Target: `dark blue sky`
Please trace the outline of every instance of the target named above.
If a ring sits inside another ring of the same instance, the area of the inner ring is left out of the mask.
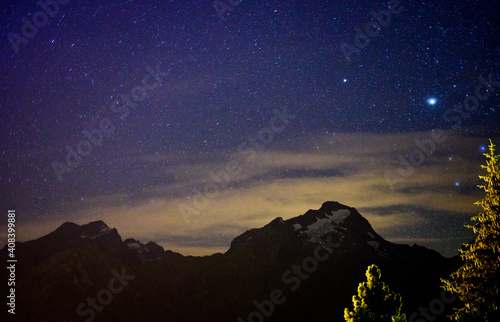
[[[491,95],[469,111],[452,109],[474,95],[481,78],[500,81],[498,21],[500,5],[489,1],[308,1],[243,1],[221,20],[211,1],[71,1],[57,7],[47,6],[47,24],[39,13],[45,2],[2,1],[0,9],[0,75],[0,167],[1,212],[10,207],[23,214],[20,221],[27,225],[42,222],[52,223],[40,235],[66,220],[85,221],[78,211],[101,209],[97,217],[105,217],[110,207],[135,207],[160,200],[165,202],[163,213],[179,213],[177,203],[193,199],[193,188],[209,182],[212,168],[238,157],[238,146],[260,133],[284,109],[295,116],[284,129],[261,147],[258,155],[279,163],[284,156],[299,161],[306,155],[331,156],[331,167],[312,159],[277,167],[253,162],[247,178],[231,178],[232,184],[224,187],[220,201],[225,201],[228,193],[253,194],[263,185],[305,179],[337,180],[367,172],[382,175],[399,167],[398,155],[411,156],[415,136],[428,137],[431,130],[444,129],[452,139],[441,144],[416,168],[433,167],[431,173],[444,173],[440,186],[426,180],[425,171],[417,171],[397,190],[387,188],[387,213],[417,213],[430,218],[455,217],[455,224],[440,223],[441,233],[428,233],[430,226],[394,228],[385,236],[439,239],[447,229],[456,229],[464,223],[455,210],[428,205],[418,211],[397,193],[424,189],[429,194],[436,190],[451,197],[443,203],[451,204],[472,196],[476,182],[468,178],[470,164],[477,178],[487,138],[498,138],[500,87],[481,88],[479,93]],[[375,19],[370,12],[395,11],[370,41],[347,59],[341,47],[354,46],[357,32]],[[92,138],[101,145],[79,146],[92,149],[71,167],[67,161],[68,149],[75,151],[85,138],[84,131],[102,130],[103,122],[115,131]],[[210,236],[196,247],[226,245],[233,234],[261,223],[234,221],[237,228],[225,237]],[[325,192],[300,205],[294,216],[321,205],[315,199],[345,200],[343,195],[331,195]],[[34,22],[45,25],[16,46],[8,40],[23,36],[23,21]],[[180,237],[203,235],[211,227],[200,227]],[[380,210],[381,204],[349,204],[348,206]],[[139,102],[124,103],[124,99],[144,94]],[[274,203],[264,221],[274,218]],[[144,78],[151,89],[140,91]],[[451,166],[441,160],[459,160]],[[162,75],[156,80],[149,69]],[[364,157],[374,168],[363,166]],[[231,202],[220,204],[232,210]],[[456,241],[446,249],[459,247]],[[339,164],[338,155],[347,158]],[[426,100],[436,98],[434,106]],[[146,236],[144,227],[138,237]],[[447,171],[455,171],[451,180]],[[32,230],[25,237],[34,238]]]

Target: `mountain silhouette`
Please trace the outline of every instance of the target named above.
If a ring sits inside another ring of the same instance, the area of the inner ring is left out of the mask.
[[[36,240],[16,243],[16,320],[23,321],[281,321],[343,321],[343,308],[352,306],[352,297],[357,291],[358,283],[366,279],[364,275],[367,265],[376,264],[382,269],[382,278],[392,290],[401,294],[403,299],[403,311],[408,317],[422,307],[427,307],[432,300],[441,298],[440,279],[446,277],[460,265],[458,257],[445,258],[437,252],[424,247],[395,244],[385,240],[375,232],[368,221],[355,209],[336,202],[326,202],[317,210],[310,210],[300,216],[286,220],[276,218],[264,227],[249,230],[234,239],[227,253],[201,257],[186,256],[164,249],[153,242],[145,244],[133,239],[122,240],[116,229],[111,229],[101,220],[81,226],[73,223],[65,223],[51,233]],[[446,321],[446,312],[452,311],[449,304],[443,313],[436,316],[434,321]],[[5,264],[8,255],[6,246],[0,253],[0,257]]]

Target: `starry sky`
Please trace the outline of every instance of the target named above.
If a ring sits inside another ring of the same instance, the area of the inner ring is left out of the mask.
[[[500,4],[493,1],[362,1],[358,0],[312,1],[210,1],[206,0],[136,1],[67,1],[19,1],[2,0],[0,10],[0,219],[0,246],[6,242],[7,209],[17,210],[17,239],[25,241],[45,235],[67,221],[84,224],[97,219],[117,228],[122,237],[156,242],[182,254],[203,255],[226,251],[232,239],[248,229],[260,227],[280,216],[287,219],[319,207],[329,199],[357,208],[383,237],[393,242],[424,245],[451,257],[474,234],[462,226],[480,209],[472,204],[483,196],[477,186],[489,138],[499,145],[500,42],[499,29]]]

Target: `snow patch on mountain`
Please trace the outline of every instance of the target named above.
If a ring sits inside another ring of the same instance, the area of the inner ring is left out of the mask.
[[[109,234],[112,230],[110,228],[106,227],[102,227],[99,232],[95,235],[90,237],[90,239],[95,239],[104,235]]]
[[[139,242],[133,242],[128,244],[127,243],[127,247],[133,249],[141,249],[142,247]]]
[[[81,239],[87,238],[92,240],[100,237],[104,235],[108,234],[113,230],[105,226],[104,226],[96,233],[92,233],[89,235],[85,234],[81,234],[80,237]],[[88,230],[87,231],[88,233]]]
[[[309,241],[314,242],[318,242],[320,237],[330,232],[336,228],[344,219],[350,215],[350,211],[347,209],[343,209],[336,211],[331,211],[331,215],[325,214],[327,218],[317,218],[316,222],[308,226],[306,232],[309,237]]]

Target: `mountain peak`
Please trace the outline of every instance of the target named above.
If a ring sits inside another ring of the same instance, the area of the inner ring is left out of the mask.
[[[87,237],[91,239],[94,239],[103,235],[109,234],[112,230],[102,221],[100,220],[98,221],[94,221],[82,226],[80,226],[80,237],[85,238]]]
[[[324,202],[319,210],[332,210],[336,211],[342,209],[352,209],[351,207],[347,206],[335,201],[328,201]]]
[[[358,214],[362,218],[355,209],[341,204],[337,202],[327,201],[317,210],[309,210],[303,215],[287,220],[287,224],[291,225],[296,233],[304,238],[309,242],[316,243],[320,242],[321,238],[331,233],[335,233],[341,239],[344,231],[346,230],[344,221],[354,214]]]
[[[97,220],[81,226],[82,227],[88,227],[105,228],[110,228],[101,220]]]
[[[63,223],[60,227],[55,230],[53,234],[60,236],[64,236],[69,237],[77,236],[81,238],[96,239],[102,236],[111,234],[118,235],[116,229],[110,229],[102,220],[98,220],[84,225],[79,225],[71,222],[67,222]]]
[[[62,233],[60,232],[71,233],[77,231],[80,227],[80,226],[72,222],[65,222],[54,231],[55,232],[57,232]]]
[[[272,227],[282,225],[284,222],[282,218],[283,217],[277,217],[264,227],[270,226]]]
[[[337,224],[345,218],[353,214],[356,214],[360,216],[355,209],[344,205],[337,202],[328,201],[328,202],[323,203],[321,207],[317,210],[310,209],[304,214],[300,216],[289,219],[286,222],[293,225],[299,224],[302,226],[308,226],[314,223],[319,219],[329,219],[335,221]]]

